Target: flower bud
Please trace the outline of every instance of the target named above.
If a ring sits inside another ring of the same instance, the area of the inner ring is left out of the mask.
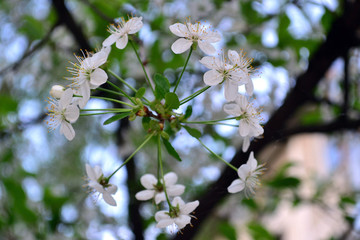
[[[60,99],[63,93],[66,89],[63,86],[59,85],[56,85],[52,86],[52,87],[50,91],[50,94],[53,98]]]

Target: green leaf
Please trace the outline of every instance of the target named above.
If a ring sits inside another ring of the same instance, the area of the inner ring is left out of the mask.
[[[185,112],[184,119],[188,119],[192,114],[192,106],[190,105],[188,105]]]
[[[258,209],[258,206],[254,199],[250,198],[249,199],[245,198],[243,198],[241,202],[242,202],[242,204],[246,206],[250,209],[255,211],[256,210]]]
[[[229,240],[236,240],[237,238],[236,230],[233,225],[226,221],[219,223],[218,228],[220,233],[224,236]]]
[[[145,87],[141,87],[140,90],[139,88],[135,95],[136,98],[142,98],[144,95],[146,91],[146,88]]]
[[[103,125],[107,125],[115,121],[120,120],[130,115],[131,112],[126,112],[118,114],[117,114],[111,117],[104,122]]]
[[[142,120],[142,125],[145,131],[146,129],[146,131],[149,130],[150,126],[150,121],[151,121],[150,117],[143,117]]]
[[[168,109],[178,109],[180,105],[180,102],[178,97],[175,93],[169,92],[165,94],[165,107]]]
[[[200,131],[196,129],[188,127],[189,126],[183,126],[186,130],[192,137],[197,138],[197,139],[201,137],[201,135],[202,135]]]
[[[4,115],[10,112],[15,112],[17,110],[18,102],[9,95],[4,94],[0,94],[0,115]]]
[[[45,36],[45,31],[43,26],[43,22],[29,15],[25,15],[24,17],[23,15],[23,23],[19,30],[20,32],[25,34],[31,41],[43,38],[44,34]]]
[[[168,93],[170,90],[170,83],[168,79],[162,75],[160,74],[155,74],[154,80],[155,82],[155,95],[156,99],[160,100],[164,98],[166,93]]]
[[[255,222],[252,222],[248,224],[248,228],[251,235],[252,235],[253,239],[260,240],[275,240],[275,237],[263,226]]]
[[[268,185],[274,188],[280,188],[278,189],[289,188],[294,188],[298,187],[301,181],[297,178],[293,177],[284,177],[280,178],[278,177],[268,182]]]
[[[173,147],[169,141],[162,137],[163,142],[165,147],[169,154],[175,158],[176,160],[181,161],[182,161],[179,155]]]

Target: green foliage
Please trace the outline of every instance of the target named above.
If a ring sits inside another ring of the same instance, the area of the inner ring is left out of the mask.
[[[164,98],[166,93],[168,93],[170,90],[170,83],[168,79],[162,75],[160,74],[155,74],[154,80],[155,84],[155,95],[156,99],[160,100]]]
[[[229,240],[235,240],[237,239],[237,235],[235,227],[227,221],[223,221],[218,224],[218,229],[221,234]]]
[[[201,132],[199,130],[183,125],[183,126],[188,133],[193,137],[198,139],[199,138],[202,136]]]
[[[105,121],[104,121],[103,125],[107,125],[114,122],[122,119],[130,115],[132,113],[130,112],[126,112],[118,114],[117,114],[111,117]]]
[[[264,226],[259,223],[255,222],[251,222],[248,224],[248,228],[250,233],[253,238],[253,239],[260,240],[274,240],[276,239]]]
[[[11,112],[13,112],[17,111],[18,102],[13,98],[9,95],[5,94],[0,94],[0,115],[5,115]]]
[[[181,161],[182,161],[179,155],[171,144],[168,140],[162,137],[162,140],[165,147],[168,153],[176,159],[176,160]]]
[[[139,88],[135,95],[136,98],[142,98],[144,95],[146,91],[146,88],[144,87],[140,87],[142,88]]]
[[[179,108],[180,104],[179,98],[178,97],[175,93],[171,92],[169,92],[165,94],[165,108],[170,110]]]
[[[321,111],[320,107],[318,107],[312,111],[302,115],[301,118],[301,123],[304,125],[310,125],[317,124],[323,122],[322,112]]]
[[[295,177],[290,176],[289,177],[287,172],[290,167],[294,166],[294,164],[292,163],[286,163],[281,167],[273,178],[267,181],[267,184],[271,187],[275,188],[276,189],[297,188],[300,184],[301,183],[300,179]]]
[[[45,34],[45,30],[43,24],[43,22],[37,19],[30,15],[24,15],[23,18],[23,23],[19,31],[24,34],[32,41],[43,38],[43,37]]]
[[[188,105],[185,111],[184,118],[184,119],[188,119],[192,114],[192,106],[190,105]]]

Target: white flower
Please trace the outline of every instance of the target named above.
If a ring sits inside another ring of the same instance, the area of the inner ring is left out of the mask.
[[[228,51],[228,56],[230,60],[235,66],[235,67],[239,69],[244,73],[241,77],[245,78],[247,83],[245,85],[246,91],[249,96],[253,96],[253,89],[254,89],[252,80],[251,79],[250,75],[253,71],[253,66],[252,68],[251,64],[253,60],[246,57],[246,53],[242,50],[240,51],[240,55],[238,52],[231,50]]]
[[[60,99],[65,90],[66,90],[65,87],[64,87],[60,85],[53,85],[50,91],[50,96],[51,96],[56,99]]]
[[[154,198],[156,204],[166,200],[163,183],[157,179],[154,175],[150,174],[145,174],[140,180],[142,185],[147,189],[139,192],[135,195],[136,199],[143,201],[150,200],[148,199]],[[170,172],[166,174],[165,173],[164,178],[167,195],[170,197],[178,196],[182,194],[186,187],[180,184],[176,184],[178,177],[174,172]]]
[[[72,78],[70,78],[73,82],[71,86],[75,88],[76,95],[83,96],[77,100],[80,108],[84,108],[90,97],[90,89],[95,89],[107,81],[108,77],[105,71],[99,67],[106,62],[111,49],[108,47],[103,47],[100,51],[94,54],[88,52],[82,56],[76,56],[79,63],[73,63],[74,68],[69,68],[69,72],[70,72],[75,76]]]
[[[67,89],[62,93],[60,100],[57,100],[53,98],[49,98],[48,104],[49,103],[51,108],[48,108],[50,119],[47,123],[52,131],[60,125],[60,133],[63,134],[70,142],[75,136],[75,132],[71,124],[77,120],[79,116],[79,108],[72,103],[73,95],[73,89]]]
[[[100,166],[95,166],[93,169],[90,165],[86,164],[86,172],[88,176],[88,180],[87,186],[88,186],[93,189],[100,194],[102,194],[102,196],[105,202],[112,206],[116,206],[117,205],[115,200],[111,195],[115,194],[117,191],[117,186],[108,183],[109,180],[103,176],[102,170],[101,170]]]
[[[235,99],[235,103],[228,103],[224,105],[224,111],[229,114],[240,118],[239,127],[239,134],[243,137],[245,137],[243,144],[243,151],[245,151],[249,148],[250,138],[259,136],[259,135],[263,134],[264,130],[260,124],[259,113],[254,107],[253,105],[248,102],[246,97],[242,95],[238,94]]]
[[[186,203],[179,197],[175,197],[171,203],[172,207],[171,207],[170,211],[164,211],[166,210],[158,211],[155,215],[155,219],[157,222],[156,228],[164,228],[175,224],[179,230],[180,230],[186,226],[187,224],[191,224],[191,217],[194,217],[193,216],[189,214],[191,213],[198,207],[199,203],[197,200],[192,202]]]
[[[264,170],[263,165],[258,165],[257,161],[254,157],[254,155],[252,151],[246,164],[244,164],[239,168],[237,172],[238,172],[239,179],[234,180],[228,188],[228,192],[231,193],[236,193],[241,191],[244,190],[246,198],[247,197],[256,193],[254,190],[260,183],[258,177],[258,176],[262,174],[263,170]]]
[[[212,44],[221,40],[221,37],[219,33],[209,30],[209,27],[200,24],[200,22],[196,22],[195,24],[188,22],[184,24],[177,23],[170,26],[169,28],[172,33],[181,38],[177,40],[172,44],[171,48],[174,53],[178,54],[182,53],[186,51],[191,47],[194,42],[197,42],[200,48],[203,52],[207,54],[211,54],[216,51]]]
[[[206,68],[212,69],[205,73],[203,78],[206,85],[212,86],[220,84],[224,82],[225,85],[224,90],[225,99],[228,101],[233,101],[238,94],[238,86],[248,83],[248,79],[245,77],[245,73],[240,69],[233,65],[228,63],[224,55],[222,55],[222,59],[214,57],[207,56],[202,58],[200,61]]]
[[[109,29],[108,30],[111,34],[107,39],[106,38],[102,44],[102,45],[106,47],[111,45],[116,42],[116,47],[119,49],[124,49],[126,46],[128,42],[128,34],[133,34],[137,32],[141,29],[143,25],[142,21],[142,17],[135,17],[126,21],[122,18],[119,23],[119,26],[110,25]]]

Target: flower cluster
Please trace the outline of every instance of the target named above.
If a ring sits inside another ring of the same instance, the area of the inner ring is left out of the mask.
[[[208,56],[201,57],[200,63],[209,69],[204,75],[203,79],[206,86],[202,89],[180,100],[176,90],[188,63],[193,50],[198,46],[204,54],[213,54],[217,51],[213,44],[221,41],[221,35],[197,21],[193,24],[189,21],[184,24],[179,23],[173,24],[169,28],[172,33],[179,37],[170,47],[175,54],[180,54],[190,50],[183,69],[177,80],[173,83],[174,89],[170,91],[171,85],[169,80],[161,74],[155,74],[153,79],[150,78],[138,53],[131,35],[139,32],[143,25],[142,17],[133,17],[126,20],[122,18],[117,25],[111,25],[108,29],[110,36],[103,41],[101,49],[95,53],[84,51],[81,56],[76,56],[77,61],[67,70],[73,75],[67,79],[72,81],[67,88],[60,85],[54,85],[50,91],[48,111],[51,119],[47,122],[52,130],[60,126],[60,132],[70,141],[76,136],[72,125],[80,116],[113,113],[114,115],[105,121],[104,125],[127,117],[132,121],[138,118],[142,118],[143,127],[147,135],[145,139],[123,163],[106,178],[99,166],[92,167],[86,163],[87,181],[86,185],[90,191],[103,198],[106,203],[112,206],[118,205],[113,197],[117,190],[117,186],[109,183],[112,176],[129,161],[146,144],[152,139],[157,139],[158,159],[157,177],[151,174],[144,174],[139,180],[145,189],[135,195],[136,199],[142,201],[151,200],[160,208],[162,203],[168,204],[168,209],[157,211],[155,217],[158,228],[173,227],[180,230],[191,223],[192,213],[200,205],[198,200],[185,203],[180,196],[185,192],[185,185],[177,184],[178,178],[177,173],[171,172],[164,175],[162,165],[163,160],[161,152],[163,145],[171,157],[181,161],[180,156],[171,144],[170,139],[176,132],[183,128],[193,137],[197,139],[206,149],[230,167],[237,171],[239,179],[233,181],[227,190],[231,193],[244,191],[247,198],[254,193],[254,189],[259,183],[258,176],[263,172],[263,165],[258,165],[252,151],[247,163],[243,165],[238,169],[213,152],[201,140],[201,133],[187,125],[194,124],[219,124],[223,121],[234,119],[239,120],[239,135],[244,138],[242,151],[247,151],[250,145],[250,140],[263,134],[258,111],[248,99],[253,95],[254,87],[251,77],[253,70],[251,66],[252,59],[248,59],[243,51],[238,52],[229,49],[225,58],[225,51],[220,57]],[[145,97],[146,87],[136,89],[110,70],[105,71],[102,67],[107,61],[113,44],[120,50],[124,49],[129,42],[135,52],[154,98],[150,100]],[[224,96],[227,102],[224,106],[225,113],[234,116],[230,118],[197,122],[192,122],[188,120],[192,113],[192,108],[190,104],[183,114],[178,111],[181,105],[193,99],[211,87],[224,83]],[[91,97],[98,98],[119,103],[126,107],[107,109],[84,109],[87,103]],[[114,94],[128,100],[123,102],[120,98],[112,98],[90,95],[93,89]],[[132,95],[123,90],[108,79],[108,72],[132,91]],[[243,84],[246,90],[246,95],[239,94],[239,88]],[[100,88],[104,83],[108,83],[112,89]],[[90,111],[91,113],[81,113]]]

